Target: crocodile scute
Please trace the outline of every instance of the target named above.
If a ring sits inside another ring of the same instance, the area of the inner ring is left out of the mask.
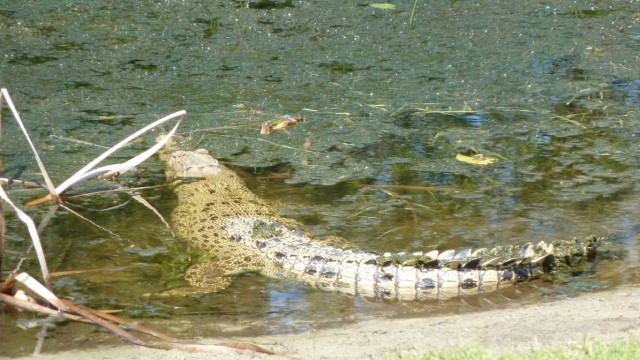
[[[231,283],[231,275],[246,272],[256,272],[275,278],[290,278],[305,282],[319,289],[368,298],[406,301],[440,299],[497,290],[503,287],[540,278],[554,271],[569,268],[594,256],[600,239],[545,242],[520,246],[509,246],[475,250],[471,249],[389,254],[379,254],[335,246],[336,241],[314,239],[301,230],[302,226],[293,220],[280,217],[275,208],[251,192],[237,174],[220,163],[205,150],[187,151],[178,150],[162,152],[161,157],[165,162],[167,178],[176,181],[175,189],[178,199],[178,204],[172,215],[172,224],[177,235],[196,247],[214,256],[211,260],[194,266],[187,271],[186,278],[191,287],[170,290],[167,294],[189,294],[221,291]]]

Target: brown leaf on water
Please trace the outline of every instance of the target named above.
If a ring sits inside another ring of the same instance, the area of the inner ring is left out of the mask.
[[[260,133],[263,134],[270,134],[272,130],[272,129],[271,125],[267,122],[265,122],[261,125],[261,129]]]
[[[291,117],[286,115],[283,120],[270,123],[271,122],[266,122],[262,124],[261,129],[261,134],[268,134],[285,129],[285,128],[299,123],[303,121],[303,118],[300,116],[295,116]]]

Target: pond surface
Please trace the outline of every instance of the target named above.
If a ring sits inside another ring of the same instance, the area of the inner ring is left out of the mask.
[[[635,2],[601,1],[596,5],[570,1],[422,2],[400,1],[394,9],[379,9],[366,2],[266,1],[155,1],[119,2],[89,1],[28,1],[0,3],[0,86],[8,89],[55,182],[61,182],[109,146],[156,119],[183,108],[189,112],[180,129],[183,142],[194,148],[203,147],[242,172],[253,191],[277,203],[283,214],[300,220],[316,236],[339,235],[365,249],[381,252],[481,247],[610,234],[628,250],[625,261],[601,261],[595,270],[562,284],[538,283],[483,297],[424,304],[385,304],[320,292],[296,283],[248,275],[237,278],[231,288],[219,294],[183,299],[148,299],[144,295],[181,285],[183,271],[200,256],[174,236],[149,209],[119,194],[70,199],[71,207],[115,236],[60,209],[43,234],[51,271],[87,270],[54,279],[57,293],[92,307],[123,310],[125,314],[178,336],[226,336],[303,331],[384,316],[413,316],[514,306],[639,282],[638,258],[640,193],[640,12]],[[3,112],[2,159],[7,176],[39,179],[38,171],[9,111]],[[0,319],[0,357],[32,353],[39,328],[23,331],[15,323],[35,316],[2,311]],[[68,324],[50,332],[43,351],[121,342],[86,325]],[[30,244],[24,227],[9,212],[3,275],[14,269]],[[157,158],[141,165],[142,178],[124,177],[118,182],[132,186],[162,185],[165,181]],[[260,135],[260,124],[288,115],[301,115],[305,122],[269,136]],[[176,201],[167,187],[140,191],[166,217]],[[494,156],[498,161],[485,167],[456,161],[456,154]],[[153,144],[155,133],[117,154],[120,162]],[[21,203],[43,193],[14,188],[10,195]],[[21,268],[36,276],[39,270],[32,256]],[[48,209],[42,207],[26,209],[38,220]],[[414,186],[381,190],[371,184]]]

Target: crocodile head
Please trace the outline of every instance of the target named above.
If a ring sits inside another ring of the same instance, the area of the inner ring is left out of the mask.
[[[200,149],[193,151],[174,151],[170,153],[166,162],[166,175],[168,179],[183,178],[196,178],[200,179],[216,177],[222,170],[223,166],[204,149]]]

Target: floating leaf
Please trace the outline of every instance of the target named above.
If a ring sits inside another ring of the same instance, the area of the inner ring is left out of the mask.
[[[468,156],[460,154],[457,154],[456,157],[457,160],[465,163],[476,165],[487,165],[491,164],[497,160],[497,158],[489,156],[482,154],[476,154],[472,156]]]
[[[278,119],[266,122],[263,123],[261,127],[261,134],[269,134],[272,132],[278,131],[290,126],[297,124],[303,121],[303,118],[300,116],[294,116],[286,115],[281,118],[283,119]]]
[[[384,3],[376,3],[368,5],[374,8],[387,10],[391,10],[396,8],[396,5],[392,4]]]

